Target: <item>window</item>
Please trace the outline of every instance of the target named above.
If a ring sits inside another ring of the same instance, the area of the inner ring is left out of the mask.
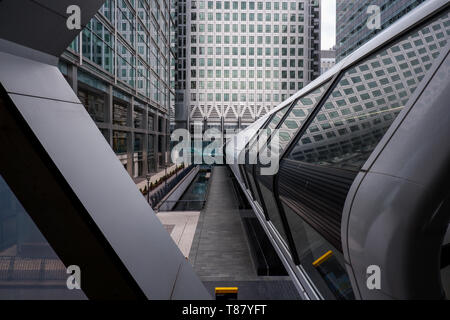
[[[123,126],[127,126],[128,124],[128,106],[124,104],[116,102],[114,102],[113,107],[113,124]]]
[[[116,154],[123,154],[127,153],[128,137],[128,133],[123,131],[113,131],[113,149]]]
[[[144,128],[144,123],[145,125],[144,118],[144,109],[138,106],[135,106],[134,111],[133,120],[135,129],[136,128],[140,128],[140,129]]]
[[[103,94],[100,95],[92,93],[86,90],[81,90],[81,88],[78,92],[78,96],[81,102],[85,107],[88,112],[94,121],[101,122],[105,122],[106,118],[105,107],[105,99]]]
[[[148,116],[148,131],[154,131],[154,116],[150,114]]]

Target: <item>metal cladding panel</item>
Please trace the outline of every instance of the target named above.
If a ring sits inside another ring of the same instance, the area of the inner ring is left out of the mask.
[[[78,98],[63,76],[59,71],[57,67],[41,63],[4,53],[0,52],[1,71],[0,72],[0,81],[5,89],[9,93],[14,93],[23,95],[43,97],[51,99],[75,103],[80,103]]]
[[[198,300],[211,299],[210,293],[208,293],[204,286],[198,286],[198,280],[192,277],[192,267],[189,262],[185,259],[180,266],[176,283],[171,296],[171,300]]]
[[[2,74],[2,78],[15,77],[15,83],[29,85],[36,84],[36,89],[43,85],[38,82],[47,79],[45,86],[41,93],[35,92],[33,97],[21,94],[23,90],[18,86],[13,89],[20,94],[9,93],[13,102],[30,129],[83,206],[115,252],[146,296],[151,299],[169,299],[176,284],[179,270],[185,259],[127,173],[82,104],[55,100],[48,93],[48,88],[67,86],[59,94],[68,93],[60,99],[70,102],[73,98],[73,93],[65,80],[61,77],[57,68],[50,68],[42,63],[26,61],[21,58],[4,60],[6,55],[1,55],[0,66],[10,62],[18,65],[9,67],[10,74]],[[190,277],[190,281],[198,286],[192,298],[210,299],[210,297],[189,264],[183,268],[183,276]],[[40,73],[18,73],[12,71],[19,70],[22,63],[34,65],[32,69],[40,70]],[[0,68],[2,73],[6,69]]]
[[[81,27],[85,26],[98,10],[104,2],[103,0],[14,0],[4,0],[0,2],[0,38],[55,56],[59,57],[69,45],[81,30],[69,30],[66,25],[67,19],[70,16],[66,12],[67,7],[71,5],[78,5],[81,10]]]
[[[441,217],[433,217],[440,200],[433,196],[434,190],[428,190],[424,187],[396,177],[373,173],[368,173],[361,184],[354,199],[349,221],[348,232],[349,261],[362,299],[443,299],[445,295],[441,288],[439,258],[442,239],[446,230],[437,222]],[[380,290],[369,290],[367,286],[367,268],[373,265],[378,266],[380,270]],[[445,226],[449,225],[447,220]]]

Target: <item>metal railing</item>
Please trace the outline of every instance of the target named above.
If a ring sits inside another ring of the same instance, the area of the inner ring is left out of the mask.
[[[201,211],[203,208],[205,204],[206,200],[176,200],[170,201],[166,200],[159,206],[158,210],[159,212],[168,211]]]
[[[157,191],[149,197],[150,203],[152,207],[155,207],[183,178],[195,167],[192,163],[191,165],[181,172],[177,174],[177,176],[171,180],[166,182],[166,181],[162,182],[163,186]]]
[[[36,281],[57,280],[61,280],[64,285],[67,278],[67,270],[63,263],[59,259],[45,258],[35,258],[11,256],[1,256],[0,259],[0,277],[0,281],[3,285],[7,281]]]

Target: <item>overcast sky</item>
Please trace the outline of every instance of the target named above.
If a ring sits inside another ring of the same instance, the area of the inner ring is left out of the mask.
[[[336,0],[322,0],[321,3],[321,49],[326,50],[331,48],[335,45],[336,37]]]

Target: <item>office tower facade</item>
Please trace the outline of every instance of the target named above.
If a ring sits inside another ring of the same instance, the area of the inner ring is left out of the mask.
[[[321,74],[325,73],[327,71],[333,67],[336,63],[336,52],[333,47],[333,49],[329,50],[322,50],[321,53]]]
[[[336,58],[338,62],[343,58],[368,41],[381,31],[389,26],[410,11],[427,0],[375,0],[371,1],[337,0],[336,3]],[[367,27],[367,23],[370,17],[374,15],[374,11],[367,12],[370,5],[376,5],[380,9],[381,17],[381,24],[379,29],[371,29]]]
[[[174,106],[174,83],[170,81],[170,75],[174,73],[174,65],[175,57],[171,40],[174,33],[171,5],[170,0],[107,0],[97,13],[62,55],[60,59],[60,69],[115,152],[124,166],[132,177],[140,177],[163,168],[169,160],[168,148],[169,142],[169,122]]]
[[[175,91],[176,83],[177,49],[177,25],[178,7],[177,0],[169,0],[170,4],[170,17],[171,21],[170,28],[170,64],[170,101],[169,120],[170,126],[169,132],[173,132],[175,125]]]
[[[202,123],[204,129],[214,127],[221,130],[244,128],[256,120],[303,87],[320,74],[320,7],[318,1],[210,1],[178,0],[178,71],[176,97],[177,122],[180,127],[187,126],[192,130],[194,123]]]

